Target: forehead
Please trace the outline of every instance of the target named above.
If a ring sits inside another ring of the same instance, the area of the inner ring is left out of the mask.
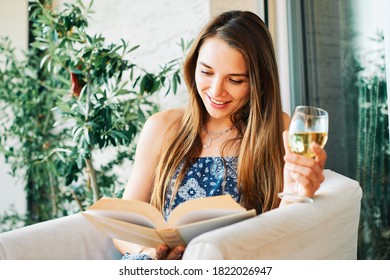
[[[237,49],[233,48],[224,41],[216,37],[212,37],[205,40],[201,47],[199,51],[198,62],[204,63],[214,69],[225,69],[231,71],[247,72],[247,68],[243,54]]]

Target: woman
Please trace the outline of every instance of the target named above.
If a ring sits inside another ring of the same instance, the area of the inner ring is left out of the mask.
[[[271,37],[266,26],[258,16],[250,12],[232,11],[221,14],[210,21],[200,33],[189,52],[184,65],[184,76],[189,92],[189,104],[187,109],[176,109],[157,113],[148,119],[141,133],[135,159],[133,170],[122,199],[136,199],[150,202],[168,216],[171,210],[183,201],[205,196],[229,194],[243,206],[261,213],[286,204],[277,197],[278,192],[292,190],[295,180],[302,184],[302,194],[312,197],[324,179],[322,172],[326,158],[326,153],[322,148],[314,144],[315,158],[311,159],[291,154],[286,143],[284,130],[288,129],[289,117],[282,111],[277,66]],[[116,249],[136,260],[140,256],[150,255],[158,259],[180,259],[185,248],[180,246],[171,250],[163,244],[157,248],[145,248],[121,241],[115,240]]]

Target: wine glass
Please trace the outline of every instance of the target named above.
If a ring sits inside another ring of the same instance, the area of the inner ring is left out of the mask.
[[[288,133],[288,142],[290,149],[293,153],[299,154],[309,158],[314,158],[315,155],[311,148],[311,143],[314,142],[322,147],[326,144],[328,137],[328,113],[324,110],[320,108],[309,106],[297,106],[294,111],[291,121]],[[301,187],[299,183],[296,182],[292,193],[279,193],[278,196],[290,202],[313,202],[312,198],[300,195],[299,192]]]

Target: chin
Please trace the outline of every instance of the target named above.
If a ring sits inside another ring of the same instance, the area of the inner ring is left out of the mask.
[[[230,115],[233,113],[229,111],[230,112],[219,110],[217,110],[213,108],[208,108],[206,107],[207,112],[210,116],[211,117],[215,119],[223,119],[230,118]]]

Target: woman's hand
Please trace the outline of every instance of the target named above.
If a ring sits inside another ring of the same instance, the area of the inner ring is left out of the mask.
[[[159,260],[180,260],[185,250],[185,246],[180,245],[172,249],[168,249],[170,248],[165,244],[160,244],[156,249],[156,259]]]
[[[316,156],[313,159],[292,153],[289,147],[287,137],[287,131],[283,131],[283,135],[284,145],[286,153],[284,157],[285,162],[284,171],[284,192],[292,192],[296,181],[302,186],[299,194],[304,196],[313,197],[316,191],[319,189],[320,185],[324,180],[323,170],[326,162],[327,155],[324,149],[316,143],[312,143],[311,147]]]

